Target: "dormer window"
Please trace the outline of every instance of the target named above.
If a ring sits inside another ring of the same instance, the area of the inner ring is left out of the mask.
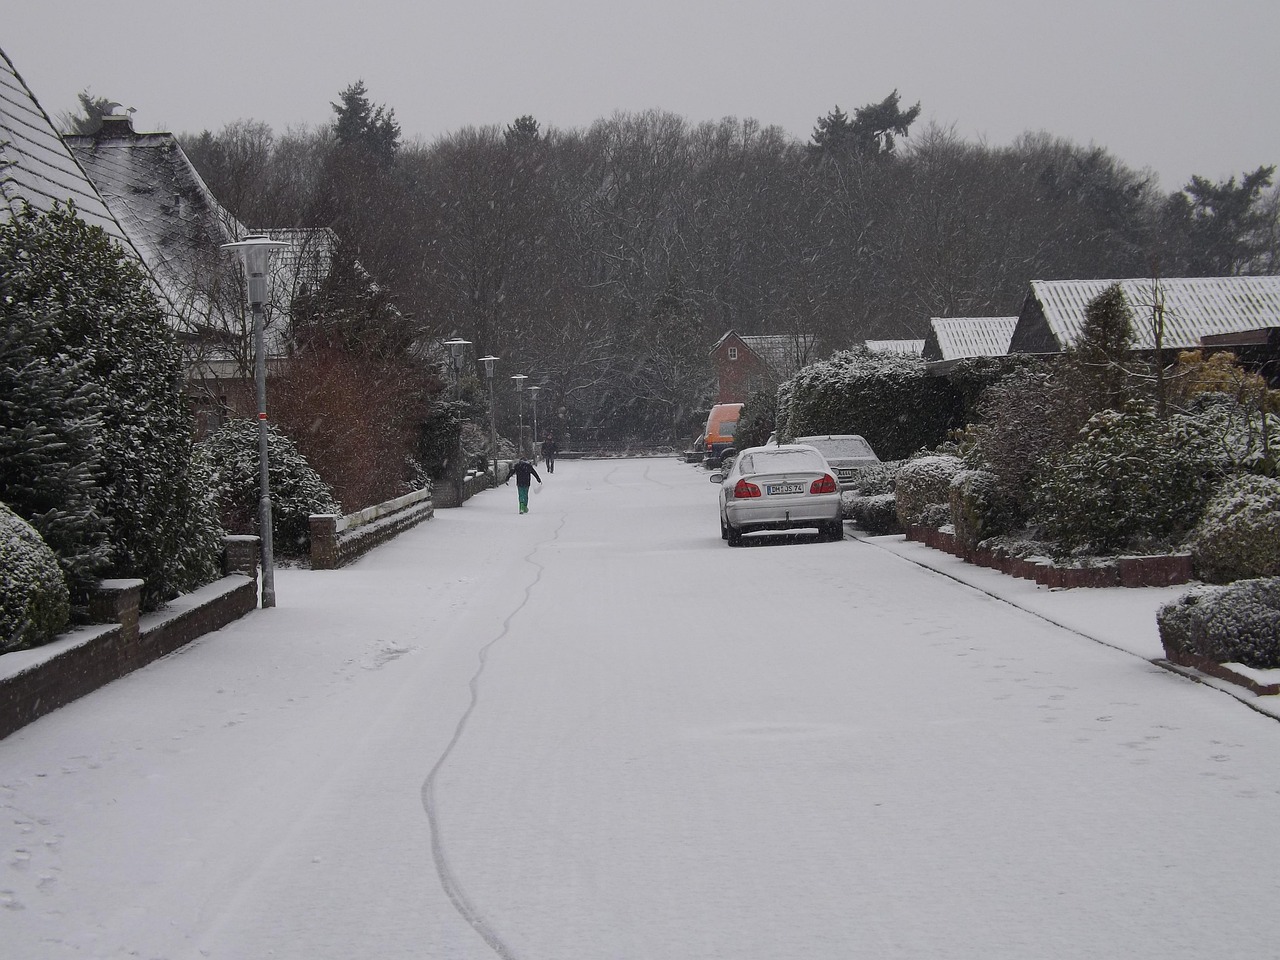
[[[731,361],[736,361],[738,358],[738,348],[735,346],[728,346],[728,359]]]

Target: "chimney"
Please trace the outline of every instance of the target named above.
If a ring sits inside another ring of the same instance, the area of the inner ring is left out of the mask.
[[[101,125],[95,136],[98,140],[113,139],[128,139],[135,136],[131,121],[131,113],[123,114],[108,114],[101,117]]]

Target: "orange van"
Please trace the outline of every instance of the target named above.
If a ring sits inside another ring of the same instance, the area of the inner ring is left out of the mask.
[[[734,437],[743,403],[724,403],[713,406],[709,414],[705,431],[705,448],[707,459],[713,463],[720,460],[724,450],[735,445]]]

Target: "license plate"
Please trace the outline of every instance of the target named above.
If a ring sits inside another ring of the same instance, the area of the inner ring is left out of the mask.
[[[803,492],[804,488],[803,484],[791,483],[786,483],[782,484],[772,484],[766,485],[767,495],[780,495],[799,494]]]

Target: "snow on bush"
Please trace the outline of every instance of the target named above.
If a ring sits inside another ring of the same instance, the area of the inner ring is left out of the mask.
[[[70,614],[68,589],[56,557],[34,528],[0,502],[0,654],[45,643],[54,638],[67,624]]]
[[[965,465],[958,457],[947,455],[928,455],[904,462],[899,471],[896,482],[896,506],[899,523],[904,527],[921,524],[937,526],[939,521],[943,523],[950,522],[950,487],[952,479]]]
[[[860,529],[875,535],[884,535],[902,533],[898,520],[895,494],[889,493],[867,496],[852,496],[843,500],[846,516],[854,522]]]
[[[1203,427],[1192,419],[1176,416],[1162,421],[1146,409],[1130,409],[1123,412],[1107,409],[1091,417],[1079,442],[1049,469],[1034,496],[1035,509],[1049,539],[1057,542],[1064,552],[1112,553],[1117,551],[1164,549],[1176,542],[1194,523],[1205,504],[1221,465]]]
[[[1002,493],[999,477],[989,471],[965,469],[954,474],[949,487],[950,514],[958,542],[967,547],[976,547],[981,541],[1010,530],[1015,522],[1016,509]]]
[[[1254,475],[1241,475],[1228,480],[1214,494],[1188,541],[1196,576],[1209,582],[1222,583],[1248,578],[1280,576],[1280,480]]]
[[[1167,650],[1203,657],[1220,663],[1235,662],[1258,669],[1280,668],[1280,578],[1239,580],[1229,586],[1203,586],[1194,588],[1175,601],[1161,607],[1157,614],[1161,638]]]
[[[257,420],[243,419],[230,420],[198,445],[198,459],[210,475],[210,482],[228,532],[257,534],[260,494],[259,431]],[[314,514],[342,513],[329,488],[301,455],[293,442],[270,426],[268,432],[268,454],[274,550],[280,554],[298,556],[305,554],[309,547],[309,515]]]

